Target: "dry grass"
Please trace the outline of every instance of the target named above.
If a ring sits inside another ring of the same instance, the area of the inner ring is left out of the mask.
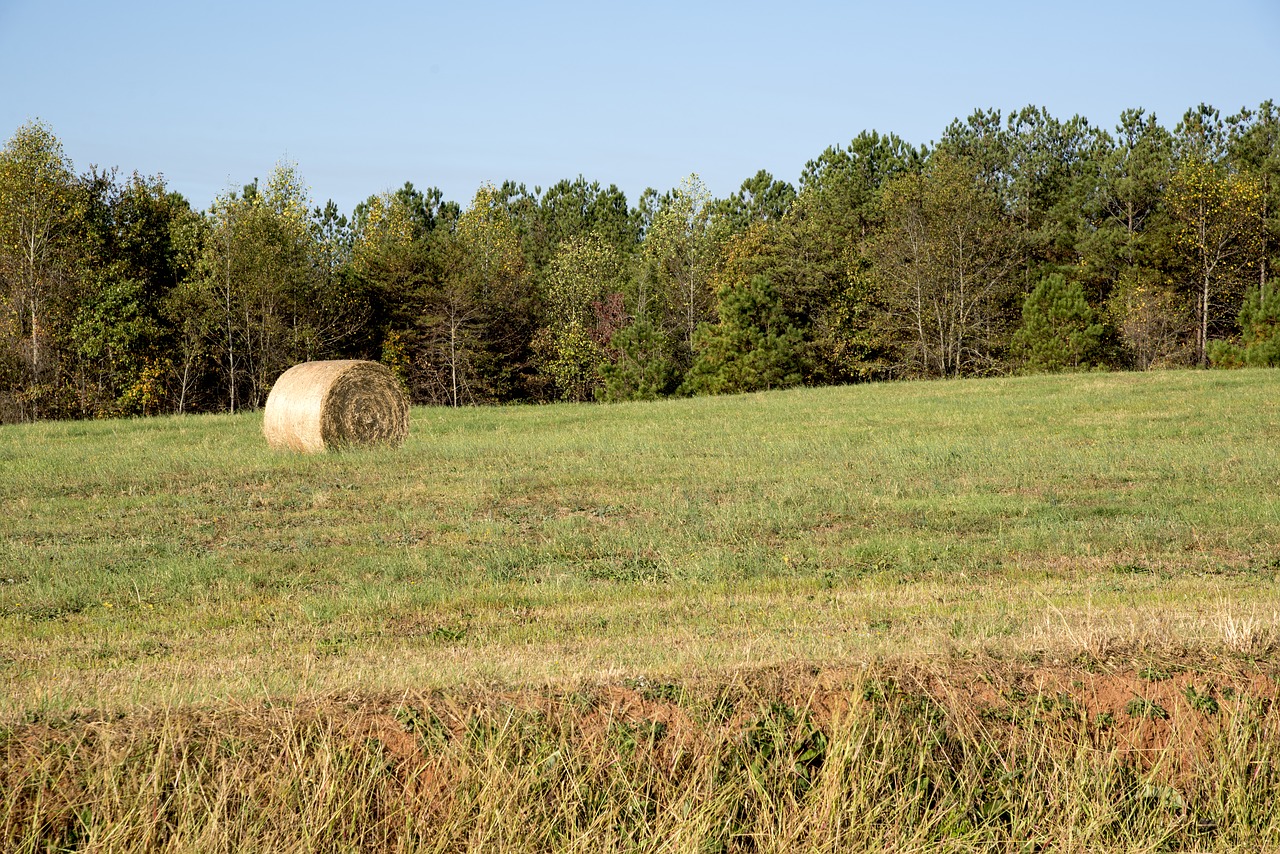
[[[586,685],[571,693],[536,691],[350,697],[196,710],[165,710],[118,719],[35,720],[7,730],[2,741],[0,836],[9,850],[178,851],[664,851],[668,852],[1034,850],[1264,850],[1280,845],[1274,747],[1280,735],[1274,680],[1239,667],[1207,671],[1166,661],[1176,674],[1152,668],[1114,672],[1068,667],[1029,669],[989,662],[937,671],[880,667],[851,670],[785,669],[742,674],[723,683]]]

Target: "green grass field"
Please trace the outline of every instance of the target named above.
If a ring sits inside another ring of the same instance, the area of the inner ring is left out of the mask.
[[[264,704],[362,703],[414,733],[395,697],[418,697],[415,716],[446,701],[476,717],[515,707],[534,715],[542,735],[467,744],[480,765],[522,745],[578,744],[562,724],[575,696],[592,709],[611,691],[685,710],[692,744],[707,762],[760,728],[760,715],[715,716],[715,701],[732,689],[759,708],[792,708],[775,730],[801,740],[821,734],[825,756],[858,726],[812,699],[841,685],[868,703],[886,695],[866,680],[918,686],[860,736],[898,756],[917,756],[922,733],[977,713],[953,702],[942,719],[919,711],[933,677],[964,672],[963,684],[1026,685],[1035,673],[1054,673],[1069,694],[1077,671],[1156,684],[1141,673],[1168,672],[1188,699],[1204,695],[1210,677],[1260,691],[1273,667],[1280,598],[1280,371],[1109,374],[877,385],[632,404],[415,411],[404,448],[302,457],[268,450],[257,414],[0,427],[0,712],[10,806],[0,819],[11,845],[39,851],[42,836],[109,850],[231,850],[249,840],[275,850],[546,850],[848,850],[852,831],[809,802],[861,802],[815,778],[782,799],[723,821],[720,793],[684,805],[690,825],[630,824],[545,824],[543,837],[512,816],[512,836],[475,836],[484,808],[481,785],[457,833],[382,827],[383,836],[281,841],[224,821],[225,836],[172,835],[127,835],[125,819],[89,798],[66,832],[15,793],[57,788],[59,777],[35,781],[34,727],[69,738],[115,720],[122,733],[167,732],[142,753],[184,742],[201,716],[238,721],[264,739],[285,738],[253,710]],[[1159,782],[1179,796],[1130,821],[1132,838],[1101,830],[1063,846],[1258,848],[1280,843],[1276,822],[1207,827],[1168,775]],[[902,802],[876,818],[916,832],[888,848],[1009,847],[1022,826],[1013,805],[988,817],[964,798],[958,818]],[[949,763],[970,794],[1008,761],[1012,743],[1078,772],[1080,738],[997,739],[977,718],[952,732],[977,765]],[[1239,726],[1274,727],[1277,713],[1241,705]],[[97,780],[132,781],[104,747]],[[660,747],[650,727],[646,754],[629,735],[636,774]],[[1002,689],[991,696],[1015,710],[994,718],[1015,726],[1023,704]],[[1247,743],[1234,755],[1247,766],[1260,758]],[[347,789],[370,796],[376,787],[362,776]],[[342,813],[327,824],[349,830],[360,820]],[[770,686],[780,672],[789,688],[770,701]],[[706,726],[737,719],[736,737]],[[188,721],[170,733],[154,716]]]

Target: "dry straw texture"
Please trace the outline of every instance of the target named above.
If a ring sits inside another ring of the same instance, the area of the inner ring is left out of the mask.
[[[334,360],[302,363],[289,369],[276,381],[266,403],[263,430],[268,443],[274,448],[313,452],[356,446],[385,445],[394,447],[402,443],[408,431],[408,402],[395,376],[387,367],[375,362],[356,360]]]

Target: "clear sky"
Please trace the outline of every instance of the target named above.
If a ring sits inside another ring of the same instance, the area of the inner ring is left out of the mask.
[[[578,176],[620,186],[632,203],[647,185],[664,191],[696,171],[716,196],[728,195],[761,167],[794,184],[806,161],[868,129],[895,132],[912,143],[930,143],[954,120],[981,108],[1045,107],[1059,119],[1078,114],[1111,129],[1125,107],[1144,106],[1171,129],[1187,108],[1206,101],[1228,114],[1280,96],[1280,0],[1077,0],[1073,2],[922,0],[912,3],[800,0],[758,2],[357,2],[0,0],[0,138],[7,139],[27,119],[45,120],[81,172],[92,164],[163,176],[198,207],[206,208],[216,194],[266,175],[278,159],[295,160],[317,203],[332,197],[345,212],[368,195],[412,181],[466,205],[481,182],[513,179],[532,187]]]

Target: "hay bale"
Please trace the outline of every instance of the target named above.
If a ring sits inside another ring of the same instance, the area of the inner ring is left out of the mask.
[[[357,446],[385,445],[394,447],[401,444],[408,432],[408,402],[395,375],[381,363],[357,360],[333,360],[301,363],[289,369],[278,378],[267,399],[263,425],[264,436],[273,448],[313,452]]]

